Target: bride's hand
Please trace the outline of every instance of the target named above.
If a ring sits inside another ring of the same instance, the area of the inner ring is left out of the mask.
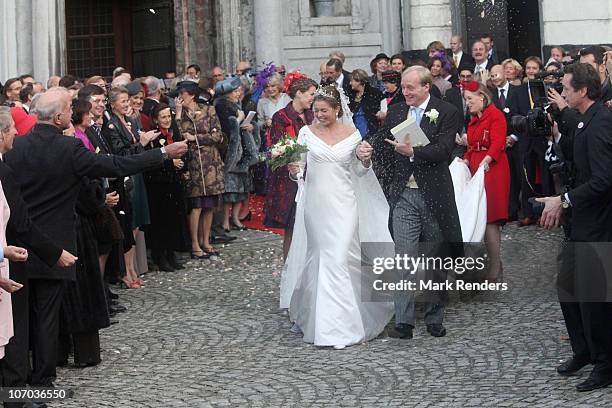
[[[288,169],[291,176],[291,177],[296,178],[298,174],[300,171],[300,167],[298,163],[292,163],[288,164]]]
[[[367,141],[362,141],[358,146],[356,151],[357,157],[358,157],[360,161],[365,162],[370,160],[372,155],[373,148],[371,146]]]

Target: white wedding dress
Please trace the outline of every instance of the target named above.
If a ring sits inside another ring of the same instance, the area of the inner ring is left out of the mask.
[[[305,181],[300,177],[297,198],[297,208],[292,243],[281,281],[281,308],[289,307],[290,318],[300,327],[304,335],[304,341],[320,346],[346,346],[369,340],[379,335],[393,316],[393,304],[391,298],[374,302],[362,298],[367,295],[368,287],[362,292],[362,285],[371,285],[372,276],[362,276],[361,261],[363,241],[383,243],[386,255],[394,256],[394,249],[388,227],[389,207],[377,179],[371,168],[365,168],[355,155],[355,150],[362,139],[358,131],[331,147],[304,126],[298,136],[298,143],[307,145],[309,150],[303,157],[301,163],[302,171],[306,165]],[[370,256],[382,256],[378,253]]]

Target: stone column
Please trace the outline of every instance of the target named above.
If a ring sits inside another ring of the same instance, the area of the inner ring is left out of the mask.
[[[382,51],[386,52],[390,56],[401,51],[402,49],[402,40],[401,13],[400,0],[380,0],[381,31],[382,41]]]
[[[228,73],[234,72],[235,66],[240,60],[248,60],[253,62],[255,45],[254,35],[253,6],[253,0],[217,0],[215,7],[218,17],[216,22],[217,34],[217,60],[220,66],[226,69]]]
[[[18,62],[16,57],[17,53],[17,33],[15,29],[16,15],[16,3],[5,1],[0,1],[0,82],[4,83],[9,78],[16,76],[18,71]]]
[[[31,27],[32,32],[33,44],[32,48],[33,54],[33,74],[36,79],[44,82],[52,75],[63,75],[66,70],[66,52],[65,9],[65,4],[64,0],[32,0],[32,19],[33,23]]]
[[[254,0],[254,22],[255,38],[256,64],[267,63],[273,61],[275,65],[279,65],[283,63],[283,50],[281,41],[282,37],[282,23],[281,0]]]
[[[44,83],[50,75],[60,75],[64,73],[66,64],[65,17],[64,0],[23,0],[18,2],[0,1],[0,61],[0,80],[4,81],[8,78],[28,73],[33,75],[35,79]]]

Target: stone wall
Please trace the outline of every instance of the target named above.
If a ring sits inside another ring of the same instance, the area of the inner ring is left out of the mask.
[[[404,42],[406,46],[406,50],[414,50],[425,49],[429,43],[435,40],[441,41],[448,46],[452,33],[451,0],[405,0],[404,5]]]
[[[612,42],[612,0],[583,0],[579,2],[572,0],[542,0],[542,9],[543,45],[572,44],[602,44]]]
[[[345,68],[349,70],[368,67],[371,58],[380,52],[393,53],[401,50],[400,0],[380,0],[376,1],[360,0],[346,0],[336,3],[333,16],[317,17],[309,0],[255,0],[255,27],[257,63],[273,61],[285,63],[287,70],[300,69],[312,78],[318,78],[319,65],[328,59],[329,53],[334,50],[340,50],[346,55]]]

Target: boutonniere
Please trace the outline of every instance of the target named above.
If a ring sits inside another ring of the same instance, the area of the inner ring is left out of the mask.
[[[96,147],[95,152],[97,154],[99,154],[100,150],[100,148],[98,147]]]
[[[109,129],[114,129],[115,127],[112,123],[108,125]]]
[[[159,139],[159,144],[163,146],[166,144],[166,140],[162,138],[163,139]]]
[[[439,112],[435,109],[431,109],[431,110],[425,113],[425,115],[429,120],[432,124],[436,125],[437,124],[437,120],[439,116]]]
[[[506,114],[510,113],[510,111],[508,107],[505,107],[503,110],[504,113]]]

